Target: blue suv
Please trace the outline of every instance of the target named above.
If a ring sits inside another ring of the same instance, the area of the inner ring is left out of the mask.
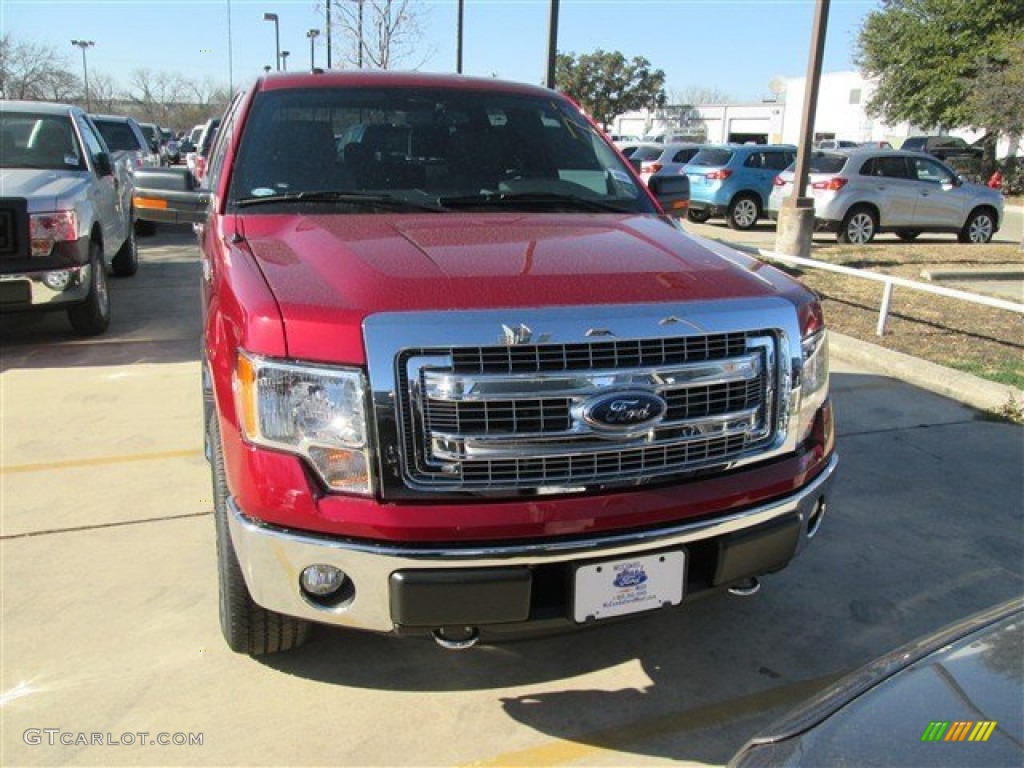
[[[791,145],[710,145],[701,149],[683,169],[690,180],[690,200],[688,217],[694,222],[703,223],[713,216],[724,216],[731,228],[747,231],[755,226],[766,206],[773,187],[773,179],[796,160],[796,147]]]

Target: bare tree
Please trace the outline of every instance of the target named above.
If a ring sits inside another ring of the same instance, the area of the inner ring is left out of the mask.
[[[17,42],[8,34],[0,38],[0,94],[3,98],[14,99],[63,101],[74,100],[82,91],[82,83],[67,64],[66,57],[59,54],[54,47],[49,45]]]
[[[124,94],[116,80],[107,73],[90,73],[89,84],[90,99],[92,111],[100,114],[116,112],[118,103],[124,99]]]
[[[423,51],[420,45],[428,9],[424,0],[332,0],[336,27],[348,41],[349,45],[340,51],[340,59],[347,65],[375,69],[392,69],[408,63],[413,70],[423,65],[433,51]]]
[[[180,102],[185,92],[181,78],[176,74],[164,72],[154,72],[145,68],[133,70],[129,83],[128,97],[135,107],[142,111],[146,121],[154,121],[164,125],[169,122],[169,105]]]

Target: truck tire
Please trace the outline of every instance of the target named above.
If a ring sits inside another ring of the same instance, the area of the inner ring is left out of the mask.
[[[120,277],[129,277],[136,274],[138,267],[138,255],[135,231],[134,226],[128,226],[126,239],[115,255],[112,261],[112,271],[115,276]]]
[[[76,334],[83,336],[96,336],[105,332],[109,326],[110,318],[110,302],[102,246],[95,240],[90,242],[89,248],[91,271],[89,293],[85,300],[67,310],[69,322]]]
[[[210,419],[208,436],[212,449],[212,476],[218,574],[219,614],[222,633],[231,650],[253,656],[293,649],[303,644],[308,638],[311,626],[308,622],[264,609],[253,601],[240,568],[229,530],[227,503],[228,492],[217,416],[215,412]]]

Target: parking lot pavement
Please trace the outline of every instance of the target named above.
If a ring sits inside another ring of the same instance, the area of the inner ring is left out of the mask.
[[[964,405],[841,363],[832,373],[842,463],[827,518],[809,549],[785,571],[767,578],[755,598],[713,597],[648,617],[571,634],[448,653],[431,643],[325,629],[298,652],[255,660],[228,652],[219,634],[209,482],[202,458],[198,380],[198,261],[185,230],[143,241],[141,270],[132,281],[113,281],[114,327],[100,342],[73,342],[55,317],[29,327],[23,340],[4,328],[2,386],[2,648],[0,764],[141,765],[571,765],[722,764],[752,733],[783,711],[861,663],[928,631],[1021,593],[1024,582],[1022,487],[1024,448],[1020,427],[985,420]],[[928,723],[899,724],[915,742]]]

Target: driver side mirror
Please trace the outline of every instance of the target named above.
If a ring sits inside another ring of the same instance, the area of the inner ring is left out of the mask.
[[[95,168],[98,176],[103,177],[114,175],[114,170],[110,158],[108,154],[104,152],[100,152],[93,156]]]

